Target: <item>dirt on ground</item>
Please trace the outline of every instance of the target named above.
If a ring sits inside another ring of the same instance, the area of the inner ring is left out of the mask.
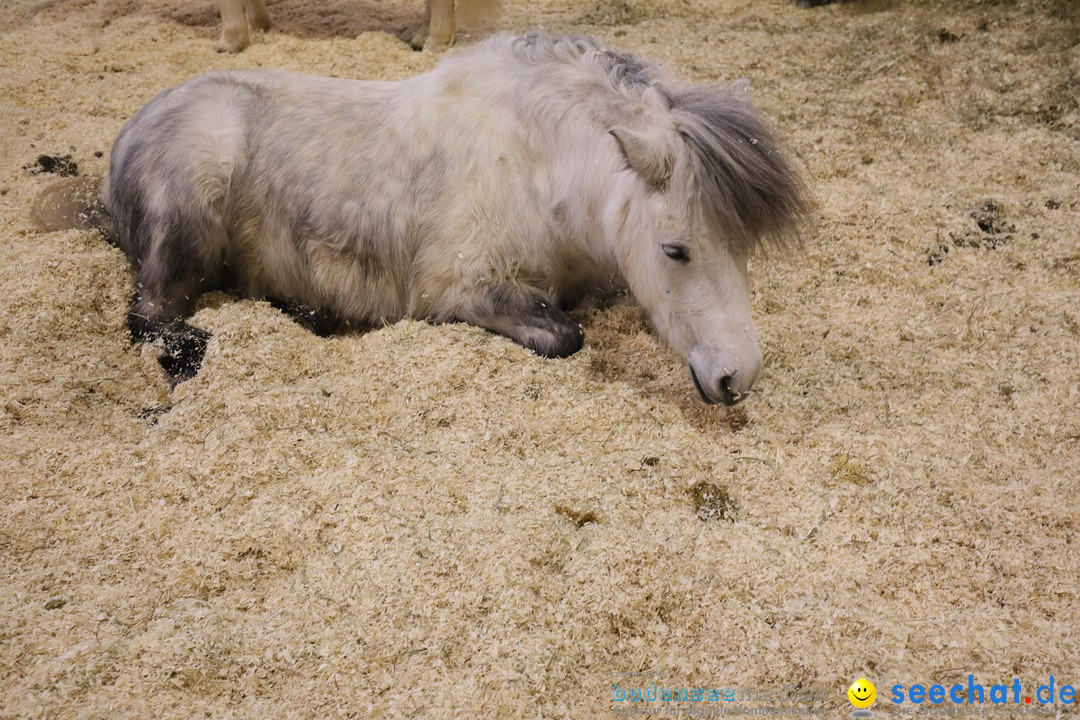
[[[366,333],[317,338],[265,302],[207,295],[192,323],[213,333],[201,373],[172,389],[151,346],[131,346],[124,319],[133,288],[125,257],[93,231],[40,232],[29,219],[35,198],[63,174],[101,175],[120,126],[157,92],[208,69],[270,67],[356,78],[402,79],[432,68],[439,58],[407,47],[423,15],[420,0],[284,0],[268,5],[277,27],[239,56],[216,53],[217,7],[206,0],[10,0],[0,28],[0,718],[587,718],[638,712],[812,708],[834,718],[851,711],[845,688],[862,676],[876,684],[880,714],[931,706],[892,703],[893,685],[1010,684],[1009,704],[984,707],[1016,716],[1033,707],[1066,715],[1074,705],[1040,706],[1039,685],[1080,685],[1080,5],[1068,0],[864,1],[805,8],[784,0],[505,0],[499,28],[584,33],[658,61],[687,82],[750,80],[754,101],[788,141],[815,199],[803,249],[753,258],[753,308],[766,366],[751,398],[732,409],[701,404],[682,361],[656,339],[633,304],[581,312],[586,348],[566,360],[546,360],[477,328],[406,321]],[[660,688],[732,688],[735,699],[618,700],[653,683]],[[459,46],[482,38],[476,29],[459,35]]]

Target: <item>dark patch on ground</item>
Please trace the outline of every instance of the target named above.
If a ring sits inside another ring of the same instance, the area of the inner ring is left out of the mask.
[[[970,214],[982,231],[986,233],[999,234],[1003,232],[1015,232],[1015,226],[1004,219],[1004,207],[999,203],[991,199],[987,199],[980,205],[972,209]]]
[[[1006,219],[1003,205],[995,200],[987,198],[969,211],[969,216],[974,222],[977,230],[968,227],[961,230],[950,231],[950,236],[957,247],[973,247],[987,249],[995,249],[1011,238],[1016,231],[1016,226]]]
[[[1012,239],[1017,231],[1016,225],[1007,219],[1004,207],[999,201],[988,198],[969,210],[947,233],[951,243],[941,242],[928,253],[928,265],[933,266],[942,263],[952,247],[990,250],[997,249]]]
[[[928,266],[934,266],[943,262],[949,252],[949,245],[945,242],[940,243],[928,253],[927,262]]]
[[[694,511],[699,520],[704,522],[726,520],[733,521],[737,507],[726,489],[707,481],[700,481],[689,489]]]
[[[160,418],[165,414],[171,410],[171,405],[162,405],[158,406],[145,407],[137,413],[137,418],[147,421],[148,425],[152,427],[157,424]]]
[[[35,174],[47,173],[56,175],[60,177],[75,177],[79,175],[78,165],[70,153],[63,156],[43,154],[38,156],[35,162],[24,165],[23,169]]]
[[[579,528],[590,523],[599,523],[599,517],[593,510],[580,510],[562,505],[556,505],[554,509],[556,513],[569,519]]]
[[[961,39],[961,36],[955,34],[946,28],[939,28],[936,33],[936,37],[939,42],[943,44],[951,44],[957,42]]]

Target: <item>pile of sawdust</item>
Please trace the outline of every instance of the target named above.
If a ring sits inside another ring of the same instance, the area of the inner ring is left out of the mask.
[[[0,28],[0,289],[0,423],[0,717],[597,717],[615,709],[612,684],[816,690],[831,713],[847,712],[844,688],[861,674],[878,684],[880,711],[893,684],[1010,681],[1080,683],[1077,600],[1080,571],[1080,112],[1077,93],[1080,12],[1068,1],[853,3],[806,11],[787,2],[629,0],[506,2],[504,27],[584,32],[663,62],[691,81],[752,79],[755,102],[773,117],[801,160],[819,205],[804,253],[756,260],[753,306],[767,364],[754,397],[732,410],[701,405],[681,361],[656,342],[632,305],[582,313],[587,347],[566,361],[547,361],[475,328],[405,322],[370,333],[318,339],[264,303],[209,295],[193,322],[214,332],[202,373],[171,392],[149,348],[130,348],[124,324],[130,279],[123,256],[89,232],[38,233],[28,221],[31,202],[55,177],[25,169],[41,155],[71,156],[83,173],[103,173],[111,142],[124,121],[156,92],[208,68],[276,67],[360,78],[403,78],[431,68],[437,58],[410,51],[403,41],[420,21],[420,2],[336,3],[323,26],[288,0],[270,6],[282,26],[238,57],[215,54],[212,4],[17,0]]]

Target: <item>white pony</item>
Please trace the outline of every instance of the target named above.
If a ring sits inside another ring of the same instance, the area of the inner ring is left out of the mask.
[[[265,31],[271,27],[271,18],[263,0],[218,0],[222,21],[222,31],[218,44],[218,51],[223,52],[238,53],[250,45],[250,29]],[[452,45],[455,33],[455,0],[426,0],[424,18],[420,29],[411,41],[412,47],[438,53]],[[460,12],[471,12],[476,17],[490,17],[498,0],[458,0]]]
[[[563,312],[583,300],[629,288],[662,338],[688,362],[693,381],[705,402],[735,403],[749,392],[763,361],[750,316],[747,259],[762,240],[794,238],[804,209],[804,187],[749,102],[744,82],[727,88],[676,85],[636,56],[605,49],[589,38],[499,35],[419,76],[399,82],[370,82],[307,76],[268,70],[212,73],[157,95],[122,129],[112,151],[110,172],[101,194],[107,216],[91,213],[81,223],[111,229],[135,269],[137,290],[129,317],[133,340],[163,339],[163,365],[179,380],[197,372],[208,334],[185,323],[202,291],[227,288],[245,296],[271,298],[319,333],[407,318],[474,324],[510,338],[546,357],[566,357],[583,346],[582,328]]]

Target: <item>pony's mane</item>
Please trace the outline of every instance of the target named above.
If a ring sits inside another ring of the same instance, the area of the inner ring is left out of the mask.
[[[672,86],[656,66],[633,54],[605,48],[588,36],[550,36],[537,31],[511,40],[512,52],[528,63],[561,62],[592,70],[609,90],[624,99],[670,110],[688,147],[699,200],[709,222],[720,235],[753,251],[769,240],[781,248],[800,238],[800,227],[807,212],[806,189],[798,173],[789,162],[768,123],[751,108],[744,82],[725,88],[714,86]]]
[[[663,82],[663,75],[655,65],[635,55],[603,47],[593,38],[579,35],[551,36],[539,31],[532,31],[521,37],[506,36],[511,42],[512,52],[525,62],[532,64],[548,62],[572,64],[595,75],[609,91],[630,101],[640,103],[648,94],[653,102],[659,102],[667,107],[671,108],[671,96]]]

